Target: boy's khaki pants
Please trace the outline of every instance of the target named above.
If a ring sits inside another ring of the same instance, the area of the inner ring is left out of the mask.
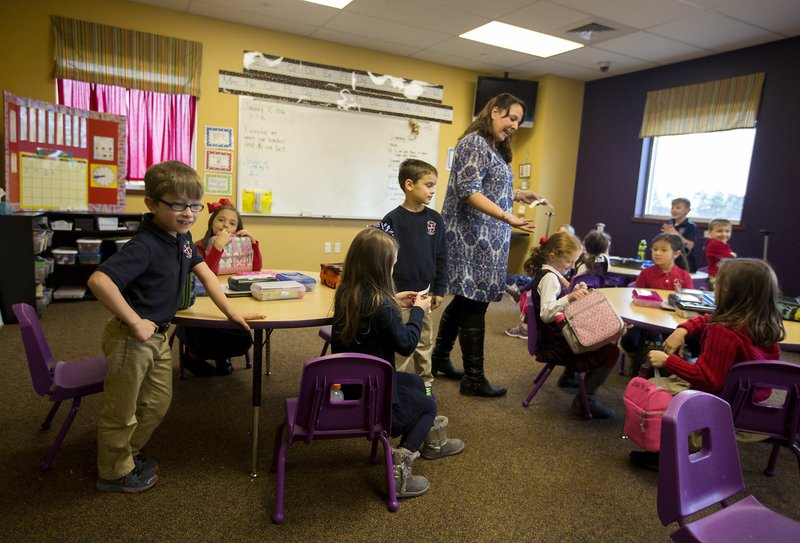
[[[109,364],[109,371],[105,380],[103,402],[98,424],[98,474],[101,479],[111,480],[122,478],[134,468],[133,455],[138,453],[146,444],[155,428],[160,424],[170,405],[172,393],[172,360],[166,334],[153,334],[146,342],[140,342],[132,336],[129,327],[116,318],[112,318],[107,324],[103,334],[102,347]]]
[[[432,386],[433,380],[431,356],[433,347],[432,324],[431,313],[427,313],[423,318],[420,338],[417,347],[412,355],[408,357],[396,357],[396,362],[395,366],[397,371],[403,371],[419,375],[423,380],[426,387]],[[410,314],[410,309],[406,308],[401,308],[403,322],[407,322]]]

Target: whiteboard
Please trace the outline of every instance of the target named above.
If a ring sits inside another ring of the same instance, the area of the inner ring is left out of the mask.
[[[239,96],[238,195],[239,209],[246,215],[294,216],[328,218],[380,219],[405,198],[398,184],[398,170],[402,161],[408,158],[421,159],[435,166],[438,162],[439,125],[433,122],[418,121],[419,133],[413,134],[409,121],[402,118],[276,102],[245,96]],[[271,192],[271,209],[265,203],[260,212],[253,211],[252,205],[244,206],[246,192],[254,191],[259,196]]]

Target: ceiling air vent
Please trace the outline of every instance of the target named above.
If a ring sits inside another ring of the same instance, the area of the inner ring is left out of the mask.
[[[612,32],[617,30],[617,29],[598,23],[593,22],[567,31],[565,33],[574,35],[585,41],[590,41],[594,34],[605,32]]]

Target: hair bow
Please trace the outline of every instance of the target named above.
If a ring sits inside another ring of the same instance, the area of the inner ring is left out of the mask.
[[[373,225],[369,225],[370,228],[373,228],[381,230],[385,232],[391,236],[394,237],[394,233],[390,225],[387,224],[383,222],[379,222],[379,223]]]
[[[231,201],[227,198],[222,198],[217,202],[213,202],[209,203],[207,207],[208,207],[209,213],[213,213],[220,209],[221,207],[226,206],[234,207]]]
[[[544,236],[542,236],[539,241],[540,241],[540,246],[545,246],[548,241],[548,237]]]

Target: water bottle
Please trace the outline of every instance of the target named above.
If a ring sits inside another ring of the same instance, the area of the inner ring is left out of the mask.
[[[639,260],[645,260],[646,258],[647,245],[647,241],[643,238],[639,243],[638,247],[637,258]]]
[[[330,400],[331,402],[340,401],[344,401],[344,395],[341,389],[341,384],[336,383],[331,385]]]

